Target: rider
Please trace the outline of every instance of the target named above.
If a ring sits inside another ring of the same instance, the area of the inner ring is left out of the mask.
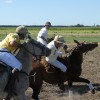
[[[51,26],[51,23],[50,22],[46,22],[45,25],[46,26],[42,28],[39,32],[37,37],[37,41],[38,41],[43,44],[46,45],[47,45],[48,41],[48,30]]]
[[[61,52],[58,50],[62,47],[64,47],[64,42],[65,44],[64,38],[61,36],[57,36],[59,35],[55,36],[54,40],[50,42],[47,46],[50,50],[51,48],[51,53],[47,58],[46,56],[46,61],[52,65],[60,69],[61,70],[60,73],[60,80],[58,84],[60,89],[64,91],[65,91],[64,81],[65,73],[67,69],[67,67],[63,64],[57,60],[58,55],[59,56],[62,56],[62,52]]]
[[[5,38],[5,39],[0,42],[0,61],[1,61],[13,68],[12,73],[16,73],[14,72],[19,71],[22,69],[22,65],[20,61],[14,56],[12,52],[16,49],[20,47],[21,45],[20,40],[25,40],[23,39],[27,36],[26,35],[28,32],[27,28],[24,26],[19,26],[18,28],[17,26],[15,33],[9,33]]]

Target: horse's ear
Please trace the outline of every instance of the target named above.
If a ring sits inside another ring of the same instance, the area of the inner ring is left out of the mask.
[[[28,39],[31,40],[33,38],[29,35],[28,34]]]
[[[55,39],[55,35],[54,33],[54,37]]]
[[[73,41],[78,44],[79,46],[80,44],[81,43],[76,40]]]

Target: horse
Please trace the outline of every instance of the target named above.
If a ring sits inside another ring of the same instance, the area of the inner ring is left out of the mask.
[[[72,51],[68,57],[67,58],[67,54],[65,57],[58,57],[58,60],[64,64],[64,65],[68,66],[67,69],[65,78],[65,82],[68,81],[69,92],[69,96],[70,98],[70,93],[72,93],[72,86],[73,82],[84,82],[88,84],[90,89],[91,89],[92,94],[93,93],[95,93],[95,89],[89,80],[84,78],[80,77],[82,70],[83,54],[88,52],[92,50],[98,46],[98,43],[91,43],[85,42],[81,43],[75,40],[74,42],[77,43],[77,47],[76,45],[72,50]],[[44,81],[51,84],[58,84],[59,80],[59,70],[56,68],[51,67],[53,65],[48,64],[45,60],[46,59],[41,59],[41,61],[39,62],[35,62],[33,59],[33,68],[30,73],[29,75],[31,76],[29,77],[30,87],[31,87],[33,91],[32,96],[33,99],[38,100],[39,100],[39,97],[38,96],[40,92],[41,86],[42,88],[43,81]],[[51,68],[51,72],[50,69],[50,68]],[[48,69],[49,67],[49,71]]]
[[[47,47],[42,44],[31,38],[32,39],[30,39],[26,42],[21,45],[23,46],[21,46],[19,51],[16,57],[22,64],[23,66],[22,65],[22,69],[18,74],[18,80],[15,81],[14,87],[13,91],[18,95],[13,95],[10,97],[9,98],[9,93],[5,92],[5,88],[7,84],[9,76],[9,68],[7,65],[7,67],[1,64],[0,65],[0,100],[10,100],[12,98],[15,100],[29,100],[27,96],[25,95],[25,91],[28,89],[29,85],[29,73],[32,67],[32,60],[33,56],[37,57],[38,58],[42,56],[48,56],[50,54],[51,50],[47,48]]]

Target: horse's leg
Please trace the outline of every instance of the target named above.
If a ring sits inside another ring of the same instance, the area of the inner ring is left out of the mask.
[[[25,94],[25,93],[20,94],[22,95],[14,96],[14,98],[13,96],[14,100],[29,100],[29,99]]]
[[[32,98],[36,100],[39,100],[39,97],[38,96],[40,92],[40,90],[42,86],[42,84],[33,84],[35,85],[31,87],[33,90]]]
[[[7,98],[8,93],[5,92],[1,93],[0,91],[0,100],[5,100],[6,96]],[[1,95],[2,95],[2,96],[1,97]]]
[[[10,94],[8,93],[7,97],[4,99],[2,100],[10,100],[12,98],[12,94]]]
[[[25,94],[25,93],[20,94],[22,95],[15,96],[11,96],[8,94],[6,98],[2,99],[5,100],[29,100],[29,99]],[[1,99],[0,98],[0,100],[1,100]]]
[[[38,75],[38,71],[34,77],[30,77],[30,87],[31,87],[33,91],[32,96],[33,99],[38,100],[39,100],[38,94],[39,96],[40,90],[41,88],[43,83],[42,74],[40,74],[40,71]]]
[[[6,98],[8,94],[9,93],[4,92],[5,88],[6,84],[7,86],[8,79],[8,75],[9,77],[8,72],[1,73],[0,71],[0,100],[3,100],[3,98]]]
[[[73,77],[73,82],[81,82],[88,83],[86,84],[90,87],[89,88],[93,94],[95,93],[95,89],[91,82],[87,79],[80,77]]]
[[[69,92],[69,98],[71,98],[73,94],[72,86],[73,82],[72,78],[70,78],[72,77],[68,78],[68,82]]]

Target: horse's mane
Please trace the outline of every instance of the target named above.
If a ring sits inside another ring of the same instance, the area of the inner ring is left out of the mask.
[[[79,63],[80,61],[76,59],[77,57],[81,58],[82,57],[82,53],[77,50],[77,47],[76,47],[69,56],[68,58],[69,58],[72,63]],[[80,60],[81,60],[81,59],[80,58]]]
[[[66,56],[61,56],[63,57],[59,57],[56,59],[65,65],[68,65],[65,63],[68,63],[68,57]]]

